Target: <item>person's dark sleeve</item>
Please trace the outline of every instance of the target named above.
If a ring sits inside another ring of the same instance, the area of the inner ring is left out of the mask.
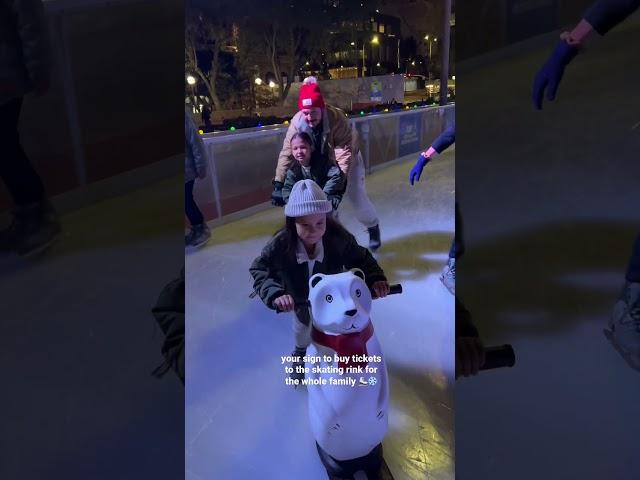
[[[274,238],[265,246],[260,256],[255,259],[250,267],[250,273],[254,280],[253,288],[268,308],[275,309],[272,301],[286,293],[283,282],[280,275],[274,267],[277,265],[278,258],[282,257],[282,253],[278,251],[277,244],[277,238]]]
[[[479,337],[479,333],[472,321],[470,312],[465,307],[456,296],[455,301],[455,337]]]
[[[378,281],[387,281],[384,272],[375,259],[367,249],[359,245],[352,234],[347,232],[343,240],[345,245],[343,252],[344,258],[344,265],[347,269],[358,268],[365,274],[365,282],[370,289],[374,283]]]
[[[15,19],[17,30],[22,46],[22,53],[23,61],[28,73],[30,81],[35,84],[42,82],[48,82],[50,78],[50,54],[48,42],[48,34],[44,18],[44,9],[42,0],[6,0]]]
[[[326,173],[327,181],[323,189],[324,193],[326,194],[328,199],[332,204],[333,209],[336,210],[341,202],[345,189],[345,177],[344,175],[338,166],[331,166]]]
[[[438,136],[431,146],[438,154],[442,153],[445,150],[455,142],[455,127],[449,127],[443,132]]]
[[[640,0],[597,0],[589,9],[583,18],[593,27],[595,31],[601,35],[605,35],[610,30],[624,20],[640,7]]]
[[[282,189],[282,194],[284,202],[287,203],[293,187],[297,180],[294,170],[294,168],[291,168],[287,171],[284,183]]]
[[[171,282],[164,287],[152,312],[165,337],[161,351],[165,361],[153,371],[153,375],[160,378],[171,369],[175,371],[183,384],[185,380],[185,363],[184,359],[185,335],[185,291],[184,268],[179,278]]]
[[[205,174],[208,169],[208,165],[206,151],[204,143],[190,113],[186,112],[185,111],[186,135],[188,147],[190,149],[197,175],[204,170]]]

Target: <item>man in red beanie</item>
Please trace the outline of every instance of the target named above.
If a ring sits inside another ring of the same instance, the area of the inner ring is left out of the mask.
[[[351,127],[344,113],[339,109],[325,103],[315,77],[308,77],[304,81],[299,94],[298,106],[299,110],[291,120],[279,158],[273,183],[272,204],[277,205],[285,205],[282,196],[282,187],[288,170],[294,163],[290,145],[291,139],[295,133],[306,132],[313,139],[315,150],[328,157],[338,165],[347,179],[346,197],[350,199],[354,205],[357,218],[368,230],[370,239],[369,248],[374,251],[381,246],[379,225],[376,210],[367,195],[364,183],[365,173],[363,160],[359,148],[357,134]]]

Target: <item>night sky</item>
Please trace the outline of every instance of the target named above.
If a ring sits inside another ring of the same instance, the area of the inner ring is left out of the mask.
[[[378,9],[381,13],[396,16],[401,18],[403,38],[412,35],[417,39],[423,38],[426,33],[434,33],[441,36],[442,28],[441,21],[443,0],[360,0],[368,10],[372,11]],[[235,0],[232,4],[243,12],[253,12],[256,16],[260,15],[261,8],[264,4],[264,0]],[[218,0],[188,0],[189,5],[215,14],[216,5],[226,2]],[[304,0],[304,3],[322,4],[322,0]],[[299,3],[301,0],[291,0]]]

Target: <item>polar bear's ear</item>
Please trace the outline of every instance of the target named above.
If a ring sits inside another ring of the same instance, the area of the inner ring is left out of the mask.
[[[360,278],[364,281],[365,279],[365,275],[363,271],[357,268],[352,268],[351,271],[354,275]]]
[[[312,289],[324,278],[324,275],[322,274],[316,274],[312,276],[309,281],[309,288]]]

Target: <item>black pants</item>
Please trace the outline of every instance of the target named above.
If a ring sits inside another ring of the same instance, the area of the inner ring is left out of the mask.
[[[454,238],[452,242],[449,254],[449,258],[453,258],[458,259],[463,255],[465,247],[464,246],[464,242],[462,220],[459,210],[458,204],[456,201],[455,206],[455,231]]]
[[[193,196],[193,192],[195,180],[192,180],[185,183],[185,211],[188,218],[192,226],[200,225],[204,223],[204,217],[196,203]]]
[[[639,234],[633,246],[631,255],[626,276],[627,280],[631,282],[640,282],[640,234]]]
[[[10,194],[16,206],[23,206],[44,200],[44,188],[41,179],[32,166],[20,142],[18,130],[18,124],[23,98],[20,97],[0,106],[0,175]]]

